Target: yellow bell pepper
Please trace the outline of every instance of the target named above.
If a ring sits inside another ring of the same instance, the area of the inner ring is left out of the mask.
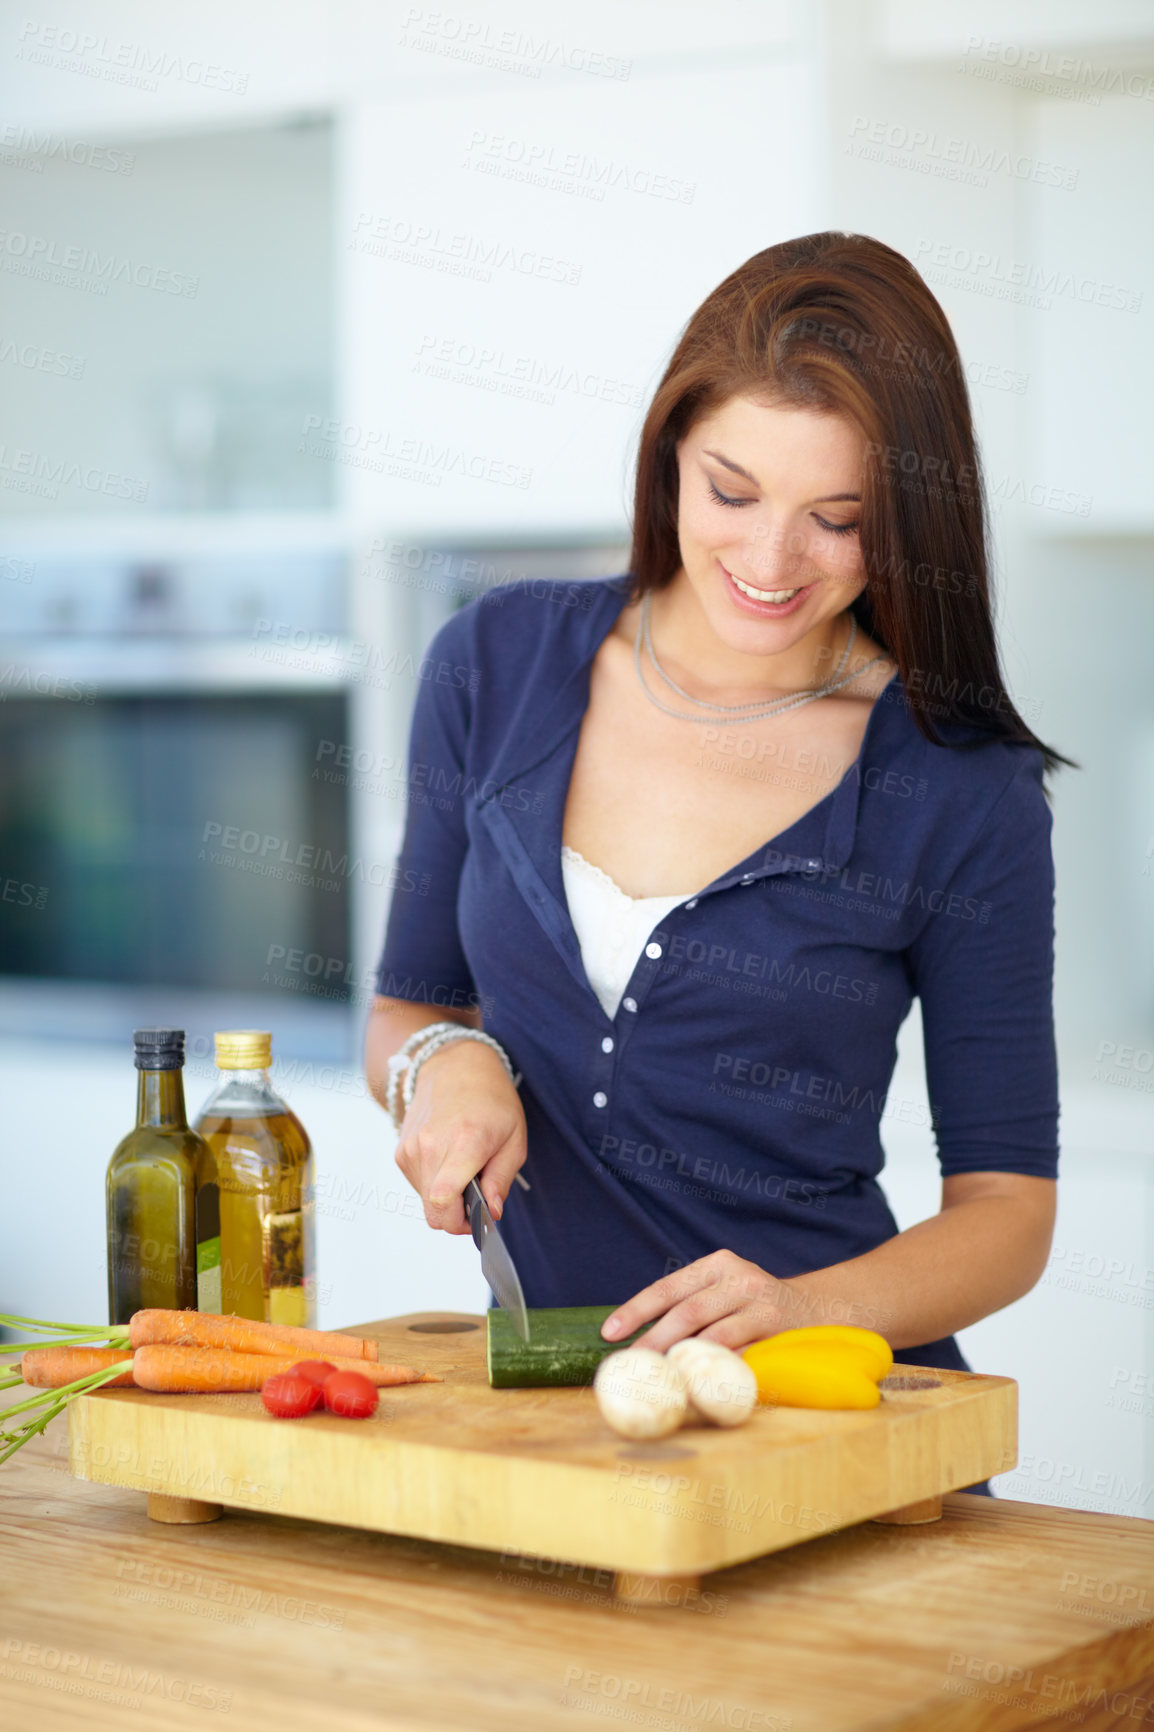
[[[865,1410],[879,1405],[881,1397],[878,1384],[893,1364],[892,1352],[883,1338],[869,1331],[843,1326],[820,1326],[814,1328],[783,1332],[745,1348],[742,1356],[754,1372],[758,1385],[759,1399],[762,1403],[834,1410]]]
[[[892,1350],[881,1334],[862,1328],[842,1325],[825,1325],[782,1331],[752,1346],[779,1351],[784,1349],[820,1347],[834,1345],[855,1348],[872,1367],[876,1366],[876,1377],[878,1381],[891,1370],[894,1362]]]

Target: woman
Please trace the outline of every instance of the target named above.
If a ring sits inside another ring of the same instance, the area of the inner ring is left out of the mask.
[[[981,490],[964,375],[943,311],[905,258],[867,236],[827,233],[766,249],[722,282],[688,323],[649,409],[639,450],[630,574],[591,585],[521,584],[467,605],[438,632],[429,659],[453,674],[420,690],[412,729],[410,815],[395,892],[366,1044],[369,1083],[402,1122],[396,1161],[422,1197],[430,1226],[466,1232],[461,1190],[475,1174],[516,1262],[529,1306],[614,1303],[607,1340],[640,1328],[655,1349],[695,1332],[737,1348],[783,1328],[837,1320],[879,1329],[902,1361],[966,1369],[952,1333],[1021,1297],[1041,1275],[1053,1232],[1058,1101],[1052,1011],[1053,874],[1044,772],[1067,760],[1039,743],[1005,693],[992,627]],[[886,1106],[898,1028],[920,997],[928,1081],[943,1177],[941,1213],[899,1234],[878,1183]]]

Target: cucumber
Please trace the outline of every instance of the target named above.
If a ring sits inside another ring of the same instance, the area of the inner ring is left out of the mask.
[[[600,1336],[601,1325],[617,1306],[605,1305],[528,1310],[529,1341],[523,1343],[507,1313],[495,1308],[487,1312],[487,1360],[490,1386],[496,1388],[580,1386],[591,1384],[598,1365],[606,1356],[633,1341],[640,1330],[627,1338],[609,1343]]]

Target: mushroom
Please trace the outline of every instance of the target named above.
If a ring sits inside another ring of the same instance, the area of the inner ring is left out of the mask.
[[[699,1415],[721,1426],[730,1427],[744,1423],[755,1409],[758,1399],[758,1385],[753,1370],[738,1354],[718,1343],[691,1337],[678,1342],[667,1352],[666,1361],[680,1373],[684,1381],[690,1403]]]
[[[678,1368],[663,1355],[649,1348],[635,1347],[613,1352],[598,1365],[594,1380],[594,1392],[602,1418],[616,1432],[631,1439],[654,1439],[666,1436],[676,1430],[688,1412],[688,1398],[684,1380]]]

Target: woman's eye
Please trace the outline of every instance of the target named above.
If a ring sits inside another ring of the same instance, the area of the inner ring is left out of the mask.
[[[860,527],[859,523],[836,524],[829,523],[819,517],[814,517],[817,524],[823,529],[831,533],[839,535],[846,535],[857,531]]]
[[[713,499],[723,505],[734,507],[741,507],[751,502],[745,500],[732,498],[721,493],[711,480],[708,483]]]

